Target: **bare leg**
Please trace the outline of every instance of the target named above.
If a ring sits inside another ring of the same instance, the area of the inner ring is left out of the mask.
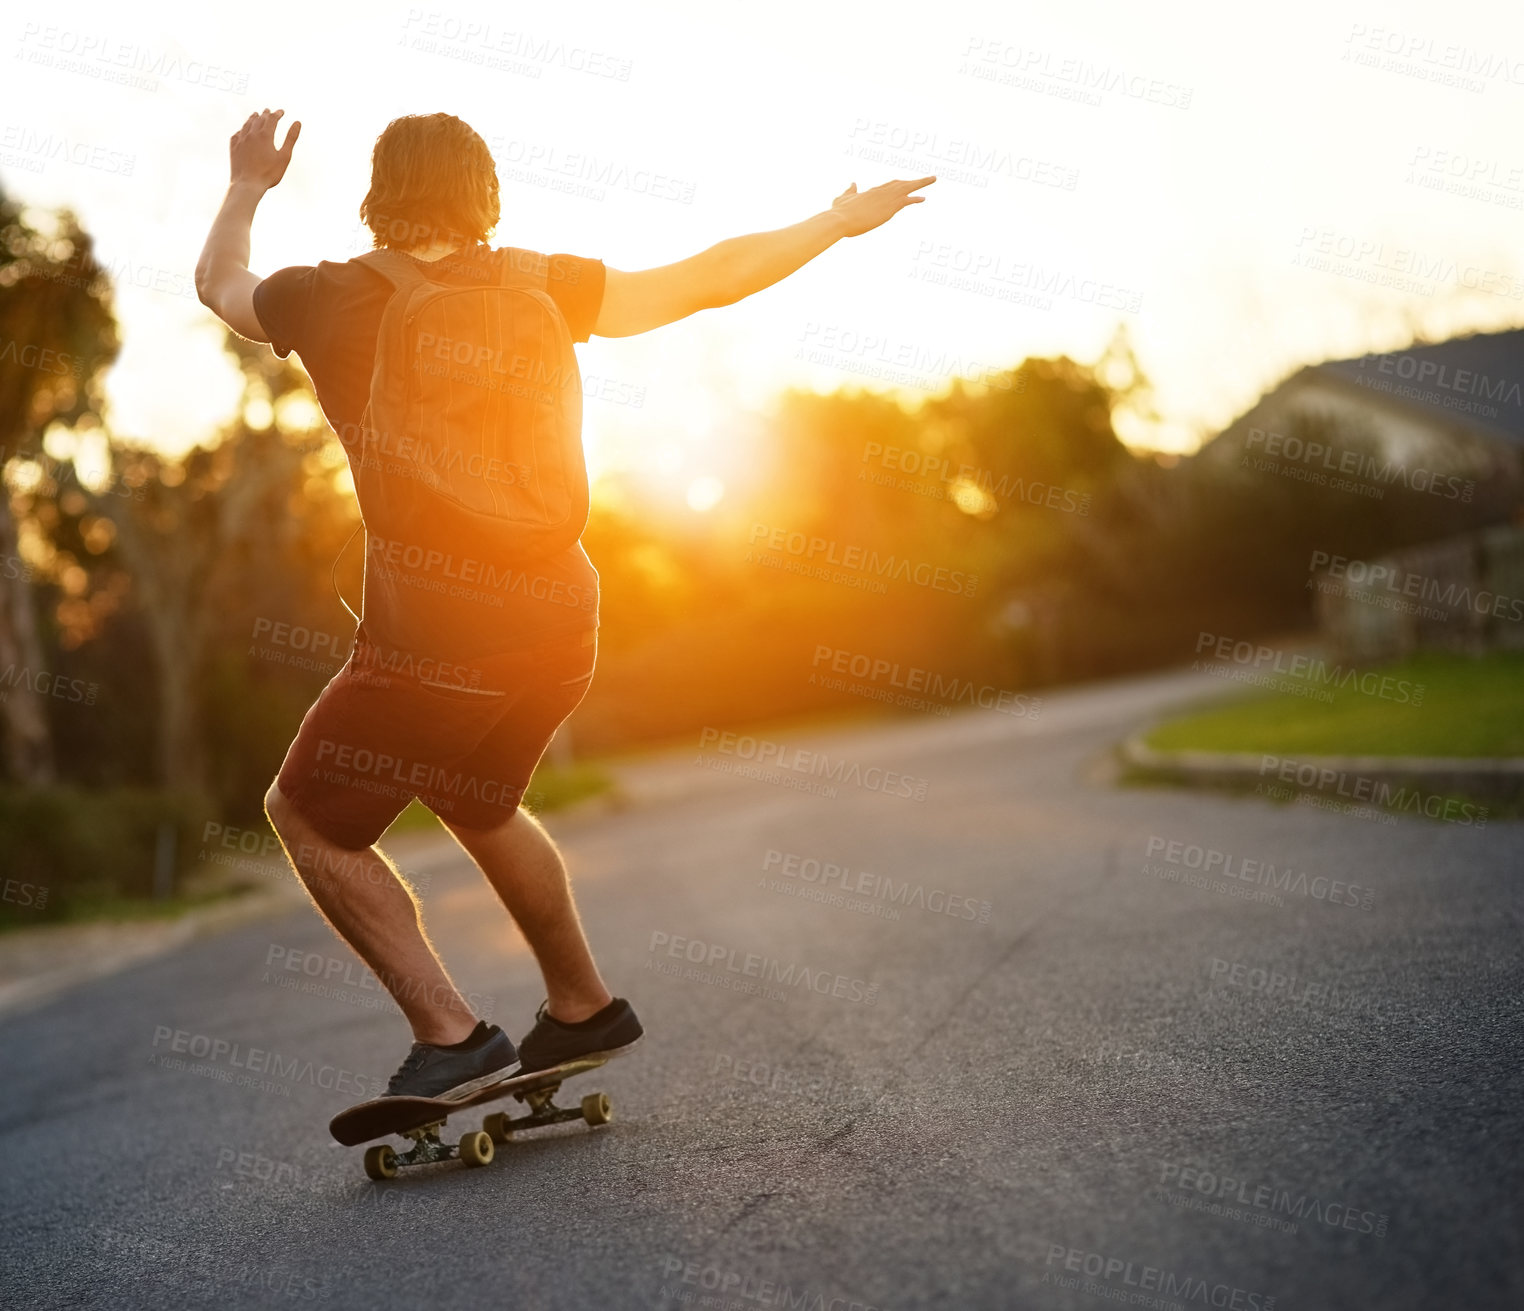
[[[600,976],[578,918],[564,861],[553,840],[535,818],[518,810],[507,822],[492,830],[473,830],[446,824],[461,846],[481,869],[520,928],[539,964],[545,984],[550,1016],[570,1024],[591,1017],[613,999]]]
[[[363,959],[397,1002],[418,1041],[440,1045],[462,1042],[473,1030],[477,1021],[427,940],[418,905],[392,865],[377,847],[353,850],[337,846],[314,830],[273,783],[266,797],[267,814],[295,870],[320,912],[339,936]]]

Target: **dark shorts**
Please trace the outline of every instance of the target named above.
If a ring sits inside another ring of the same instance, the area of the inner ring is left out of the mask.
[[[512,817],[555,730],[583,699],[591,682],[596,656],[596,631],[590,630],[526,649],[477,659],[466,665],[444,664],[380,650],[360,635],[345,667],[330,681],[306,715],[277,776],[279,790],[320,834],[348,850],[373,844],[415,796],[445,821],[470,829],[493,829]]]

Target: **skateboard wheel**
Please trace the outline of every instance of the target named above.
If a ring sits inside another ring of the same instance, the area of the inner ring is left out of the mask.
[[[391,1146],[383,1144],[367,1148],[364,1157],[364,1169],[367,1176],[373,1180],[379,1181],[394,1178],[397,1172],[396,1154]]]
[[[480,1131],[467,1132],[461,1139],[458,1150],[460,1158],[466,1166],[475,1167],[484,1166],[491,1162],[494,1155],[494,1146],[492,1137],[486,1132]]]
[[[484,1118],[482,1126],[483,1131],[498,1145],[507,1145],[513,1141],[513,1133],[507,1113],[497,1112],[489,1115]]]
[[[612,1110],[610,1100],[606,1094],[600,1092],[584,1096],[581,1101],[582,1116],[587,1124],[592,1126],[608,1124],[612,1118]]]

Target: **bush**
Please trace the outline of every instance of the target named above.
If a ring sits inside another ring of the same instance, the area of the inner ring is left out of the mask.
[[[95,791],[63,787],[17,790],[0,788],[0,848],[5,876],[0,884],[0,924],[29,924],[72,917],[86,904],[128,899],[146,900],[155,896],[154,875],[161,826],[169,825],[175,844],[171,893],[179,890],[178,872],[190,867],[202,826],[212,813],[209,801],[133,787]]]

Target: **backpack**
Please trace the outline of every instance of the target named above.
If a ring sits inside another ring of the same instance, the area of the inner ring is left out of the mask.
[[[589,489],[581,438],[582,388],[568,324],[547,289],[548,258],[511,248],[478,258],[447,257],[439,262],[476,274],[474,285],[433,281],[414,258],[385,248],[356,257],[390,282],[395,289],[382,315],[368,400],[361,424],[364,442],[362,513],[368,533],[422,548],[491,561],[533,559],[567,549],[579,539],[588,519]]]

